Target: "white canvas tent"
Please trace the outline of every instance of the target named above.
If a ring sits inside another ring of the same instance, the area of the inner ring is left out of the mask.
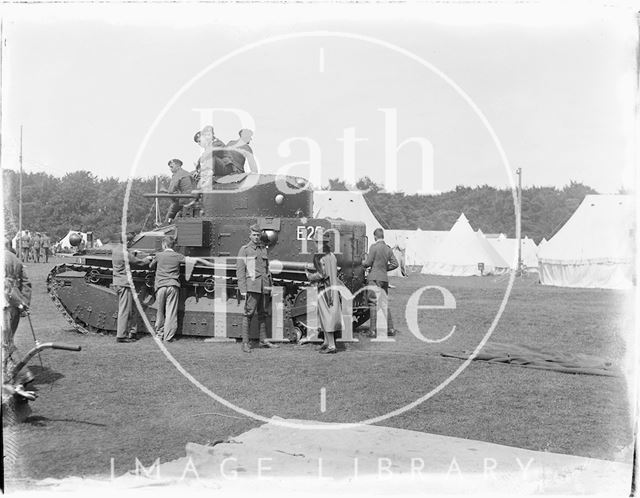
[[[635,217],[632,197],[627,195],[587,195],[576,211],[560,230],[541,248],[538,254],[541,284],[568,287],[622,289],[633,287],[634,263],[634,235]]]
[[[414,231],[412,230],[400,230],[390,229],[384,231],[385,237],[385,241],[391,248],[397,247],[401,249],[406,251],[407,247],[408,239]]]
[[[507,262],[493,246],[485,236],[481,229],[478,229],[476,234],[480,241],[483,247],[486,251],[488,255],[494,263],[494,269],[493,273],[506,273],[509,269],[509,262]]]
[[[421,267],[428,261],[430,256],[438,245],[444,238],[448,231],[433,231],[417,229],[418,230],[385,230],[385,240],[392,248],[396,246],[404,250],[405,256],[405,265],[408,267]]]
[[[509,265],[513,269],[517,269],[518,247],[518,240],[514,238],[507,238],[501,235],[500,237],[487,239],[491,245]],[[537,247],[532,239],[525,236],[521,241],[521,255],[523,263],[529,270],[537,270],[538,265],[537,252]]]
[[[537,250],[536,255],[538,256],[543,247],[547,244],[547,239],[545,238],[543,238],[537,248]]]
[[[314,191],[313,196],[313,214],[315,218],[331,218],[365,222],[369,246],[374,243],[373,231],[377,228],[382,228],[382,225],[372,213],[363,195],[359,192],[343,191]]]
[[[473,230],[464,214],[461,214],[451,230],[446,234],[441,242],[429,257],[421,272],[425,274],[456,276],[466,276],[481,275],[478,264],[483,263],[484,267],[482,274],[493,274],[501,271],[509,265],[494,251],[488,249],[488,242]]]
[[[429,261],[434,252],[446,237],[449,231],[441,231],[423,230],[417,229],[408,240],[408,245],[406,258],[407,260],[407,265],[422,267]]]

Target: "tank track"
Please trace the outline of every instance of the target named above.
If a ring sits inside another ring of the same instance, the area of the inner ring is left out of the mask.
[[[84,326],[72,317],[60,300],[57,293],[57,285],[56,278],[57,274],[68,270],[70,265],[62,264],[54,267],[49,273],[46,281],[47,287],[47,291],[55,306],[61,314],[77,332],[84,334],[88,334],[89,330]]]

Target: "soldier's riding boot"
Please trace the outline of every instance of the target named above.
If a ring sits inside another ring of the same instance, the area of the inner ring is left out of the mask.
[[[266,322],[262,320],[259,323],[259,343],[260,347],[265,348],[277,348],[278,346],[268,341],[267,337],[266,326]]]
[[[249,339],[250,319],[244,315],[242,325],[242,351],[246,353],[251,353],[251,349],[249,343]]]

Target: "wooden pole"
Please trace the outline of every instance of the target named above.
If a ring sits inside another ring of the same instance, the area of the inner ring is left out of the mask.
[[[19,161],[19,215],[18,230],[19,238],[18,236],[19,244],[18,243],[19,250],[19,257],[22,258],[22,194],[23,172],[23,128],[21,124],[20,129],[20,138]]]
[[[521,273],[523,268],[522,259],[521,229],[521,223],[522,201],[522,187],[521,183],[522,177],[522,169],[518,168],[516,171],[518,178],[517,196],[518,204],[517,214],[518,216],[517,225],[518,253],[517,272]]]
[[[156,196],[155,203],[155,223],[157,227],[160,224],[159,209],[159,200]],[[156,174],[155,179],[155,193],[158,194],[159,190],[158,176]]]

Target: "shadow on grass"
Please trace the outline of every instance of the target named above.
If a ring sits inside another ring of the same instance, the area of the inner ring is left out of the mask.
[[[32,385],[50,385],[54,383],[58,380],[65,377],[64,375],[58,372],[57,372],[46,366],[41,366],[37,364],[35,365],[30,365],[29,369],[34,376],[34,380],[32,381]]]
[[[63,418],[59,419],[51,419],[47,417],[41,416],[31,416],[26,418],[24,422],[25,424],[29,424],[38,427],[44,427],[48,425],[47,422],[69,422],[79,424],[95,426],[100,427],[106,427],[106,424],[91,422],[80,420]]]

